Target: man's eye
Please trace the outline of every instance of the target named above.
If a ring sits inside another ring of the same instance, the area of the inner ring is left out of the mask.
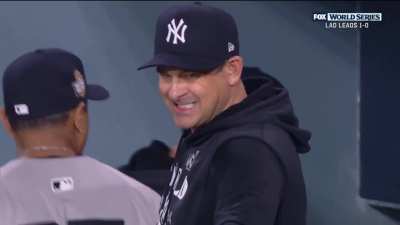
[[[193,72],[191,73],[186,74],[186,77],[189,78],[196,79],[194,78],[199,78],[202,74],[201,73]]]
[[[165,73],[159,73],[159,76],[164,79],[170,78],[170,75]]]

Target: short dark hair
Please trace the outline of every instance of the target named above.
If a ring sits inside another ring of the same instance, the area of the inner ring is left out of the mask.
[[[59,113],[43,117],[34,119],[22,120],[10,120],[10,124],[14,131],[18,131],[26,129],[34,129],[51,126],[58,125],[66,122],[70,116],[69,111],[65,112]]]
[[[165,143],[161,141],[157,140],[153,140],[149,145],[139,149],[132,155],[126,168],[126,169],[131,170],[139,170],[160,169],[169,169],[171,164],[173,160],[169,155],[171,148]]]

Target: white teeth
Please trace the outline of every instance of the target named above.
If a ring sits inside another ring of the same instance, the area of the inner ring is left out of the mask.
[[[190,109],[194,107],[194,104],[192,103],[188,103],[190,104],[179,104],[178,106],[181,108],[186,109]]]

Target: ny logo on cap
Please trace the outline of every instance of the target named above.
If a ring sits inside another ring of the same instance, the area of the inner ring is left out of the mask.
[[[169,44],[171,37],[172,33],[174,36],[173,42],[172,43],[176,45],[177,43],[178,45],[178,39],[183,43],[185,43],[185,32],[187,28],[187,27],[186,23],[185,25],[183,19],[180,19],[178,26],[177,26],[175,22],[175,18],[171,20],[171,21],[168,25],[168,34],[166,38],[166,40]],[[180,34],[177,33],[180,31]]]

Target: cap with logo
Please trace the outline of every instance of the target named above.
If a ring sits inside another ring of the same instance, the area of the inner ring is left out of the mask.
[[[165,66],[194,71],[205,71],[210,70],[222,64],[231,57],[239,54],[239,44],[237,26],[232,16],[223,10],[209,6],[194,4],[196,5],[170,7],[159,16],[156,27],[155,39],[154,56],[150,61],[138,68],[139,70],[150,67],[159,66]]]
[[[6,69],[3,76],[3,94],[6,113],[10,120],[25,120],[39,118],[50,115],[67,111],[76,106],[80,101],[95,100],[103,100],[109,97],[108,91],[103,86],[87,84],[83,65],[80,59],[75,55],[67,51],[60,49],[38,49],[38,50],[24,54],[12,62]]]

